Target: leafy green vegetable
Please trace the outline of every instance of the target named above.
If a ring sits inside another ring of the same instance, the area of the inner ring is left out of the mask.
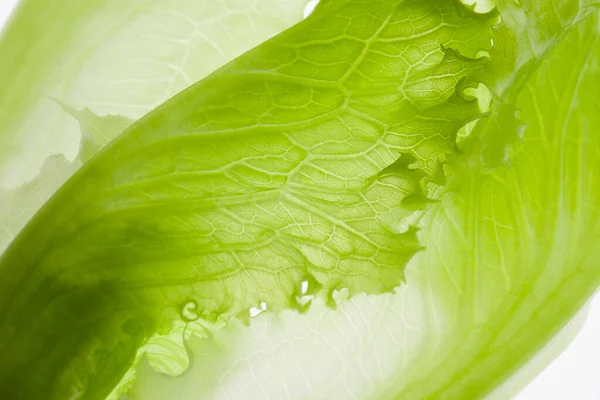
[[[301,19],[305,1],[287,0],[247,1],[137,0],[80,1],[24,0],[19,6],[16,15],[5,34],[1,46],[0,76],[6,77],[0,83],[1,119],[0,139],[4,145],[0,151],[0,158],[10,157],[10,163],[2,166],[2,182],[13,186],[21,179],[34,177],[44,157],[56,153],[65,152],[70,160],[76,155],[78,130],[76,126],[49,97],[57,98],[77,109],[86,107],[98,115],[118,114],[137,119],[170,97],[245,51]],[[40,141],[35,145],[27,144],[34,138]],[[22,51],[34,44],[34,51]],[[42,129],[45,135],[37,134]]]
[[[130,398],[358,398],[371,399],[480,398],[491,392],[536,354],[578,310],[599,285],[600,137],[597,133],[600,75],[599,17],[593,2],[520,2],[502,2],[485,14],[450,0],[409,1],[323,0],[309,18],[244,54],[141,118],[88,162],[46,203],[0,258],[0,392],[12,398],[102,398],[126,393]],[[278,313],[263,313],[246,326],[251,306]],[[83,121],[96,120],[96,116],[69,111]],[[154,370],[179,374],[190,366],[182,377],[164,377]],[[184,348],[189,347],[193,359],[189,366]]]
[[[3,229],[0,236],[0,251],[4,249],[28,221],[31,217],[66,180],[81,167],[82,163],[85,162],[114,137],[125,130],[132,123],[131,119],[116,115],[100,117],[87,110],[77,111],[68,106],[63,105],[73,117],[79,120],[82,134],[79,153],[76,159],[70,162],[61,154],[52,156],[47,159],[38,176],[32,180],[15,189],[0,189],[2,197],[2,206],[4,215],[0,220],[0,225]]]
[[[79,110],[86,108],[98,116],[119,115],[132,119],[137,119],[178,92],[247,50],[301,19],[305,0],[216,1],[172,0],[110,0],[106,1],[50,0],[22,0],[0,43],[0,104],[0,188],[17,189],[23,182],[35,179],[47,158],[60,158],[63,153],[66,160],[75,164],[81,135],[78,123],[60,104]],[[22,191],[15,193],[5,193],[0,199],[3,208],[9,208],[8,202],[26,200],[29,207],[18,212],[26,222],[48,197],[42,194],[46,190],[52,192],[75,171],[76,167],[66,167],[48,172],[52,176],[41,179],[45,188],[38,192]],[[11,222],[0,221],[10,238],[23,226],[10,213]],[[110,140],[105,131],[102,136]]]
[[[179,398],[176,393],[195,393],[194,398],[257,398],[265,391],[278,397],[301,398],[333,398],[337,396],[380,399],[479,398],[503,381],[537,351],[566,322],[599,285],[597,245],[600,235],[598,220],[598,156],[600,138],[593,129],[599,99],[597,61],[600,54],[597,16],[592,16],[570,33],[515,93],[513,105],[520,110],[519,118],[525,126],[520,143],[509,147],[510,163],[491,169],[478,167],[464,175],[458,173],[439,203],[430,208],[420,222],[420,240],[427,248],[407,266],[407,284],[395,295],[357,297],[340,305],[342,312],[332,312],[315,303],[307,315],[262,316],[248,328],[232,327],[215,339],[197,339],[189,344],[198,364],[182,378],[165,379],[146,368],[138,380],[135,398]],[[503,112],[501,103],[487,119],[479,121],[470,139],[489,138],[488,144],[504,144],[504,137],[495,137],[497,125],[487,122],[507,117],[507,126],[514,117]],[[471,164],[479,164],[479,154],[460,156],[450,165],[457,166],[465,156]],[[221,385],[210,387],[212,380],[221,380]],[[287,379],[267,379],[271,376],[295,377]]]

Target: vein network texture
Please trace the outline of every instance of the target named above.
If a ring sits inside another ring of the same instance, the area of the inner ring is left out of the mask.
[[[0,40],[0,171],[1,195],[0,320],[0,397],[4,399],[341,399],[450,399],[509,398],[550,361],[538,353],[568,323],[600,285],[600,20],[597,1],[501,0],[464,4],[456,0],[322,0],[304,20],[305,0],[26,0],[20,5]]]

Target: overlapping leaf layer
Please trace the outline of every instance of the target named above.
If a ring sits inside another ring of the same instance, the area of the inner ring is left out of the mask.
[[[304,295],[311,294],[334,306],[334,291],[346,290],[357,310],[369,296],[386,301],[372,310],[405,319],[406,310],[421,310],[417,328],[389,330],[389,337],[412,337],[416,347],[403,342],[379,379],[351,392],[366,398],[478,398],[495,387],[539,349],[594,291],[600,279],[597,264],[599,139],[593,130],[598,86],[598,20],[593,3],[566,2],[561,9],[538,8],[537,3],[499,3],[497,8],[483,15],[451,0],[410,1],[324,0],[309,18],[244,54],[143,117],[91,159],[51,198],[0,258],[0,389],[14,398],[104,398],[133,364],[139,349],[153,333],[166,333],[176,319],[212,321],[248,317],[248,308],[258,306],[279,312],[305,308]],[[489,108],[471,94],[486,87],[493,101]],[[331,313],[316,306],[311,311],[326,320]],[[457,133],[469,123],[468,136],[457,143]],[[392,294],[399,285],[406,294]]]

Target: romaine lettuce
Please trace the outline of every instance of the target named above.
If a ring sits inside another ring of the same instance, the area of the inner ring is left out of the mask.
[[[5,250],[0,265],[0,393],[11,399],[54,398],[191,398],[476,399],[492,393],[531,358],[570,320],[600,284],[600,206],[600,135],[596,130],[600,100],[600,23],[595,1],[501,1],[470,6],[451,0],[322,0],[311,16],[223,66],[143,116],[87,161],[103,144],[131,122],[122,116],[96,117],[86,100],[51,99],[67,119],[75,116],[83,127],[82,166],[50,199]],[[20,80],[0,86],[0,96],[19,96],[10,118],[28,125],[37,107],[31,92],[19,97]],[[61,47],[32,72],[36,90],[51,95],[44,70],[55,64]],[[0,51],[32,17],[26,7],[43,7],[26,2],[0,45]],[[0,133],[3,143],[25,143],[27,136],[14,127]],[[76,23],[48,37],[73,39]],[[103,113],[138,118],[117,105]],[[118,71],[113,62],[97,71]],[[176,6],[166,11],[183,19]],[[157,104],[170,94],[152,97]]]

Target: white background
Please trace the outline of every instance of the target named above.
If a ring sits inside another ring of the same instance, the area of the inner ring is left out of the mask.
[[[591,305],[588,319],[583,329],[565,351],[527,387],[514,400],[600,400],[600,296],[596,296]],[[3,27],[18,0],[0,0],[0,29]],[[9,79],[9,77],[0,77],[0,79]]]

